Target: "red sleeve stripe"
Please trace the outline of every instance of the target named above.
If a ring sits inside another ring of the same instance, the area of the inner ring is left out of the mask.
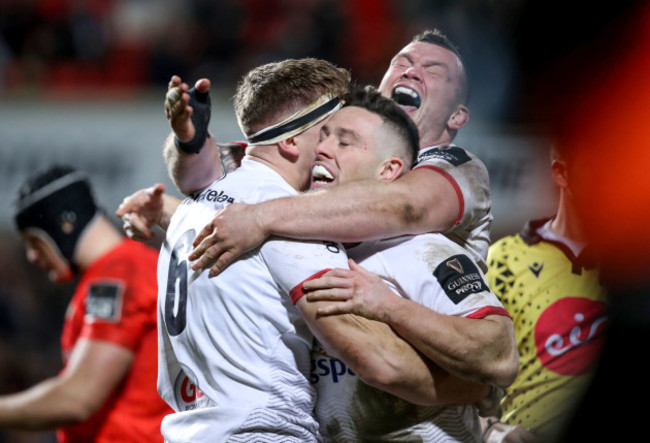
[[[320,271],[307,278],[293,287],[289,293],[291,301],[295,305],[298,300],[304,295],[305,295],[302,287],[303,283],[309,280],[316,279],[320,277],[332,269],[328,268]]]
[[[459,224],[464,214],[464,198],[460,187],[456,181],[449,173],[442,169],[438,167],[431,165],[421,165],[414,169],[427,168],[436,171],[446,178],[448,182],[452,185],[456,192],[458,198],[459,206],[459,213],[457,218],[454,224],[457,225]]]
[[[503,308],[494,306],[488,306],[480,309],[466,316],[465,318],[482,319],[488,316],[493,315],[498,315],[505,316],[511,318],[507,310]]]

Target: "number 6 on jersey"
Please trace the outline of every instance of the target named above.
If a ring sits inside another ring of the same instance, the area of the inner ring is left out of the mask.
[[[186,326],[186,315],[188,275],[188,269],[187,262],[184,258],[188,256],[192,249],[192,243],[196,235],[195,230],[191,229],[182,235],[176,244],[175,244],[171,253],[167,281],[164,316],[167,331],[170,336],[176,336],[183,332]]]

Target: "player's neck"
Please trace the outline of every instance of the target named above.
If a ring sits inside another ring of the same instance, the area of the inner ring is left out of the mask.
[[[87,227],[81,236],[75,250],[74,261],[81,270],[85,270],[95,261],[103,256],[122,242],[124,238],[116,228],[103,216],[98,216]]]
[[[297,163],[299,160],[288,159],[284,157],[275,149],[269,149],[265,152],[257,152],[246,156],[250,159],[266,165],[275,171],[291,186],[296,190],[301,192],[309,189],[311,173],[307,166],[304,167]]]
[[[583,242],[585,241],[583,231],[578,220],[572,200],[562,193],[561,194],[557,214],[550,224],[550,227],[553,231],[561,236],[574,241]]]
[[[431,147],[436,146],[445,146],[451,144],[454,138],[448,129],[444,128],[437,131],[431,128],[426,131],[420,133],[420,144],[419,148],[422,149]]]

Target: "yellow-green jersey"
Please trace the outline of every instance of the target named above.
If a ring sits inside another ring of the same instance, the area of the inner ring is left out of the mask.
[[[513,318],[520,362],[520,371],[515,381],[507,390],[501,405],[503,422],[514,425],[522,425],[540,436],[551,438],[565,426],[572,417],[573,408],[582,397],[589,384],[604,343],[604,333],[607,327],[605,291],[599,282],[597,271],[592,265],[587,265],[583,256],[575,253],[578,249],[570,241],[560,238],[548,228],[549,219],[528,222],[520,234],[502,238],[489,248],[487,281],[490,287]]]

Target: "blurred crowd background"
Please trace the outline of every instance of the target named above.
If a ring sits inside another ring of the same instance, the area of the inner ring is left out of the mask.
[[[471,122],[458,137],[458,144],[478,154],[490,171],[494,211],[493,240],[518,231],[526,219],[553,215],[556,197],[549,171],[548,148],[558,132],[565,136],[574,116],[585,111],[577,105],[589,102],[590,111],[609,104],[583,98],[598,87],[619,64],[619,60],[635,48],[630,42],[649,41],[647,32],[629,35],[649,26],[638,26],[640,2],[570,2],[525,0],[0,0],[0,287],[0,393],[19,391],[56,372],[60,366],[59,332],[72,286],[54,287],[37,267],[26,263],[11,222],[11,204],[25,175],[52,162],[65,162],[87,171],[107,212],[111,215],[125,195],[160,180],[173,193],[159,150],[168,130],[162,104],[170,75],[177,74],[190,83],[203,76],[212,79],[213,116],[210,130],[224,141],[241,139],[231,108],[230,96],[239,77],[254,66],[275,60],[310,56],[324,58],[350,70],[357,82],[378,84],[392,56],[417,32],[437,26],[455,41],[464,55],[472,86],[470,102]],[[0,433],[0,442],[52,442],[53,434]],[[641,199],[631,204],[644,216],[644,187],[632,183]],[[635,151],[627,159],[637,165],[648,157]],[[607,214],[622,208],[602,206],[593,216]],[[644,124],[636,108],[626,110],[637,116],[635,129]],[[609,163],[586,163],[597,169]],[[611,225],[613,231],[629,231],[618,225]],[[621,134],[631,129],[621,122]],[[612,189],[608,180],[601,189]],[[625,77],[610,85],[626,83]]]
[[[91,88],[97,96],[111,95],[115,90],[131,91],[165,85],[172,74],[179,74],[184,78],[210,77],[216,85],[231,88],[233,83],[252,66],[281,58],[313,56],[328,59],[351,70],[358,81],[375,84],[383,73],[387,62],[409,37],[432,24],[442,24],[463,48],[470,66],[484,66],[476,80],[493,85],[488,90],[477,86],[477,91],[490,92],[494,103],[508,86],[512,76],[513,34],[525,3],[520,0],[488,1],[434,1],[428,2],[384,0],[78,0],[3,0],[0,4],[2,91],[10,94],[29,91],[39,94],[78,94],[81,89]],[[498,57],[498,63],[486,59]]]

